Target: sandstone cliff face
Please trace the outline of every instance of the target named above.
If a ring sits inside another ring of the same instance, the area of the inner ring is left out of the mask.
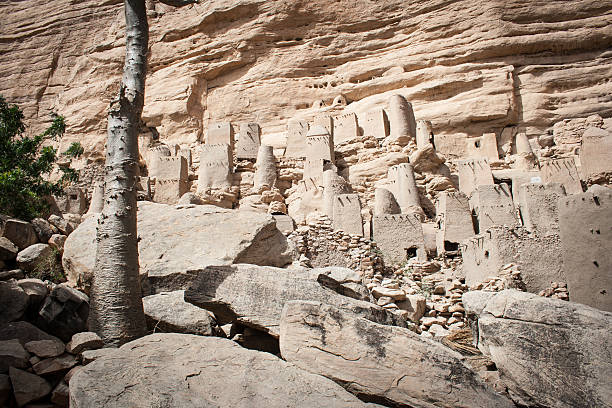
[[[209,121],[255,121],[261,124],[265,142],[282,148],[288,118],[296,117],[312,118],[322,104],[329,106],[337,95],[345,95],[349,103],[345,111],[358,113],[383,106],[391,93],[400,93],[413,103],[417,119],[432,120],[438,149],[446,155],[462,155],[466,138],[516,125],[532,138],[546,132],[559,120],[597,113],[604,117],[612,117],[612,6],[599,0],[547,1],[496,0],[487,2],[435,0],[402,1],[296,0],[215,0],[181,9],[173,9],[153,2],[149,4],[151,52],[144,121],[159,132],[161,140],[186,144],[201,138]],[[114,0],[57,1],[43,3],[28,0],[1,2],[0,57],[0,94],[22,106],[36,131],[53,110],[67,117],[68,131],[62,146],[79,139],[92,159],[102,158],[106,124],[106,109],[118,86],[124,51],[122,1]]]

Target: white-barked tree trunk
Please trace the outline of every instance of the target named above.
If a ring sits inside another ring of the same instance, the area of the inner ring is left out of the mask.
[[[111,102],[108,115],[108,130],[104,203],[104,207],[98,221],[97,236],[97,251],[91,292],[89,324],[91,330],[99,334],[107,345],[118,346],[146,334],[146,325],[142,302],[142,296],[139,273],[137,219],[136,178],[138,174],[138,139],[144,102],[148,47],[148,27],[145,0],[124,0],[126,28],[126,52],[123,75],[118,96]],[[196,3],[196,0],[160,0],[164,3],[174,6]]]

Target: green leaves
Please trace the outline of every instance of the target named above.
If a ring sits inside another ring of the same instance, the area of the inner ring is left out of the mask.
[[[67,150],[63,154],[67,156],[75,158],[79,158],[83,153],[84,152],[84,148],[82,146],[79,142],[73,142]]]
[[[50,146],[42,146],[46,140],[60,137],[65,131],[65,124],[63,116],[54,115],[52,125],[44,133],[32,137],[25,135],[24,115],[17,106],[7,104],[4,98],[0,95],[0,212],[19,218],[29,220],[38,216],[50,207],[45,198],[52,195],[63,195],[63,185],[78,180],[78,174],[74,169],[64,167],[60,169],[64,174],[58,182],[52,183],[46,179],[55,167],[57,159],[57,150]],[[78,142],[72,144],[65,154],[71,157],[79,157],[83,152],[82,146]]]

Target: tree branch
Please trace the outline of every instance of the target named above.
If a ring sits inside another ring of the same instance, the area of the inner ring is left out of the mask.
[[[198,0],[158,0],[162,3],[167,5],[176,7],[180,7],[191,4],[196,4],[200,1]]]

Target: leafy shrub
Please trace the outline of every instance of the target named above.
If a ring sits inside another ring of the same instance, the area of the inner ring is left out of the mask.
[[[22,219],[29,220],[40,215],[50,207],[45,198],[51,195],[63,195],[63,189],[66,184],[78,180],[78,175],[75,170],[68,167],[59,167],[63,174],[60,180],[54,183],[46,179],[55,167],[57,159],[57,150],[50,146],[42,146],[46,140],[54,139],[62,135],[65,130],[64,118],[53,114],[53,121],[50,127],[42,134],[31,137],[25,134],[24,115],[18,106],[8,104],[4,98],[0,95],[0,212]],[[68,150],[67,155],[74,157],[83,153],[79,143],[72,145]]]

